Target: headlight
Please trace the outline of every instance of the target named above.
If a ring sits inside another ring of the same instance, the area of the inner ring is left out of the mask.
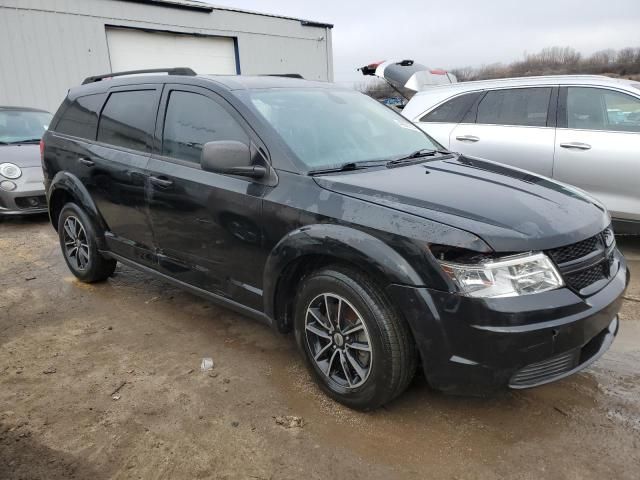
[[[533,294],[556,289],[564,285],[562,278],[551,260],[543,253],[517,255],[476,264],[460,264],[441,261],[441,267],[456,283],[465,295],[473,297],[506,297]]]
[[[21,169],[17,165],[10,163],[2,163],[0,166],[0,175],[6,178],[11,179],[15,179],[19,178],[22,174]]]

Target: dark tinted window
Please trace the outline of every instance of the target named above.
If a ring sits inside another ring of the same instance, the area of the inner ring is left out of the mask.
[[[519,88],[493,91],[489,91],[478,105],[477,123],[487,124],[537,126],[546,126],[547,114],[551,92],[551,88]]]
[[[567,117],[568,127],[578,129],[601,130],[636,132],[640,132],[640,99],[615,91],[604,89],[581,87],[569,87],[567,95]]]
[[[99,141],[109,144],[147,152],[151,151],[152,139],[152,133],[154,128],[157,105],[156,104],[156,92],[152,89],[135,91],[115,92],[110,95],[104,108],[99,122],[98,137]]]
[[[469,110],[480,94],[479,92],[475,92],[456,97],[440,105],[420,119],[421,122],[433,122],[458,123],[462,121],[464,116]]]
[[[72,102],[62,115],[56,127],[57,132],[71,135],[91,140],[95,140],[99,113],[104,101],[105,94],[97,94],[80,97]]]
[[[243,129],[231,115],[220,105],[215,101],[205,96],[194,93],[179,91],[173,91],[170,95],[165,118],[163,137],[163,155],[199,163],[203,145],[208,142],[222,140],[234,140],[248,144],[249,140]]]

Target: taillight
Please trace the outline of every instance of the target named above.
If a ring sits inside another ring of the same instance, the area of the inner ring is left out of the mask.
[[[45,161],[44,160],[44,150],[45,148],[44,139],[41,139],[39,144],[40,150],[41,162]]]

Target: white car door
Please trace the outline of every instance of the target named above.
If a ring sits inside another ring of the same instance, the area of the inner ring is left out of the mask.
[[[553,178],[580,187],[602,201],[615,219],[640,221],[640,97],[608,88],[582,86],[578,87],[569,86],[561,89],[560,95],[558,124]]]
[[[465,117],[477,100],[485,92],[479,91],[460,94],[447,99],[425,113],[422,108],[409,104],[402,113],[406,116],[408,114],[413,117],[415,112],[409,112],[416,109],[419,112],[416,119],[410,118],[419,127],[446,148],[450,148],[450,134],[455,127],[461,122],[467,121]],[[415,101],[423,101],[422,96]],[[423,99],[429,102],[429,97]],[[425,105],[432,106],[427,103]]]
[[[555,135],[555,115],[557,99],[557,88],[550,86],[540,87],[506,88],[488,91],[477,105],[475,117],[468,122],[457,125],[450,133],[449,149],[470,156],[500,162],[551,177],[553,170],[553,159]]]

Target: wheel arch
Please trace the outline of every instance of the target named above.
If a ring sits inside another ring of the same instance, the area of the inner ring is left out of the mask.
[[[50,221],[57,232],[59,216],[63,208],[66,203],[73,202],[80,206],[90,218],[94,225],[97,231],[97,241],[99,248],[104,248],[104,233],[108,228],[99,213],[94,201],[86,188],[78,178],[69,172],[59,172],[53,179],[47,192],[48,208]]]
[[[283,238],[272,250],[267,260],[264,273],[263,290],[265,313],[274,320],[274,325],[280,333],[290,331],[292,323],[292,311],[295,287],[305,275],[322,267],[334,264],[339,264],[352,268],[365,274],[383,288],[389,284],[418,285],[422,283],[420,276],[400,254],[381,240],[365,232],[341,225],[317,224],[303,227],[292,232]]]

